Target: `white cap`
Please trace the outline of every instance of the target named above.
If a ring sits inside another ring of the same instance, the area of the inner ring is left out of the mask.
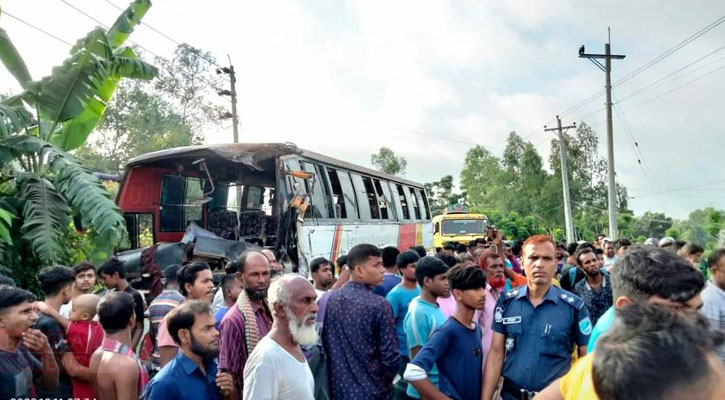
[[[659,242],[659,247],[661,247],[667,244],[672,244],[676,243],[675,239],[671,237],[667,236],[668,237],[663,237]]]

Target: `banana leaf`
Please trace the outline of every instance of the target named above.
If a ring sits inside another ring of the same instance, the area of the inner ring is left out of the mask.
[[[53,134],[50,142],[66,151],[75,149],[83,145],[91,133],[99,123],[105,112],[108,103],[111,99],[121,78],[150,79],[156,76],[157,71],[155,67],[140,60],[135,59],[135,55],[130,48],[126,48],[114,56],[110,64],[102,68],[108,69],[110,73],[103,84],[99,86],[97,94],[91,98],[81,113],[74,118],[63,123],[61,129]],[[106,60],[98,62],[108,63]]]
[[[4,29],[0,28],[0,59],[7,69],[13,75],[24,89],[28,83],[32,81],[32,78],[24,61],[15,47]]]
[[[16,133],[20,132],[33,123],[32,115],[22,106],[11,106],[0,104],[0,139]]]
[[[150,0],[136,0],[120,15],[108,31],[107,37],[112,48],[117,48],[122,45],[133,31],[136,26],[140,24],[141,20],[152,5]]]
[[[79,115],[92,98],[96,96],[100,87],[110,74],[108,63],[98,62],[100,60],[109,60],[113,57],[112,52],[103,30],[98,28],[88,34],[86,38],[78,42],[83,44],[75,53],[60,66],[54,67],[51,75],[31,84],[29,89],[36,97],[40,117],[51,121],[50,132],[41,132],[41,136],[47,138],[57,125]]]
[[[22,216],[23,222],[21,229],[24,238],[29,244],[34,254],[46,264],[51,264],[58,259],[63,250],[63,245],[61,240],[69,222],[70,208],[66,205],[65,200],[56,190],[52,183],[43,177],[33,174],[25,174],[18,179],[20,195],[23,200]]]

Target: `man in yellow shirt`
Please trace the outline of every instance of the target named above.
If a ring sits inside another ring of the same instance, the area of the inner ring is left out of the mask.
[[[632,250],[619,260],[611,275],[611,281],[614,300],[614,309],[619,310],[635,303],[649,303],[661,305],[676,310],[698,310],[703,304],[700,295],[705,282],[701,273],[691,267],[691,264],[682,258],[668,251],[657,248],[646,247]],[[565,376],[553,382],[536,396],[534,400],[574,400],[579,399],[598,400],[592,380],[592,352],[578,361]],[[590,352],[596,349],[596,338],[608,330],[613,318],[605,318],[607,314],[617,314],[608,311],[595,326],[588,347]]]

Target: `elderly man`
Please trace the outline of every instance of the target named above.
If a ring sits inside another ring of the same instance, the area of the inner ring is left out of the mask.
[[[275,279],[270,286],[268,295],[270,306],[274,319],[272,330],[262,339],[251,353],[244,369],[244,399],[314,400],[314,379],[300,345],[309,345],[317,342],[318,336],[315,326],[317,309],[315,288],[302,276],[289,274]]]
[[[236,303],[226,313],[220,324],[220,343],[219,368],[224,369],[231,373],[235,381],[237,393],[243,394],[243,372],[248,356],[252,352],[259,342],[272,328],[272,316],[266,298],[270,280],[270,265],[268,259],[262,253],[255,251],[249,251],[242,254],[238,260],[233,263],[233,267],[236,268],[236,278],[241,284],[243,288],[239,295]]]

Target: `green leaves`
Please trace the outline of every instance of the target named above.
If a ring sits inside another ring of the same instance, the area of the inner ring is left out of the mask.
[[[66,205],[65,200],[56,190],[52,183],[43,177],[32,174],[24,174],[18,181],[21,196],[24,202],[22,212],[23,224],[21,228],[24,238],[30,245],[35,255],[46,264],[54,262],[62,251],[61,238],[69,222],[70,208]]]
[[[25,63],[4,29],[0,28],[0,59],[8,70],[18,81],[24,89],[28,83],[32,81],[31,76]]]
[[[10,229],[12,225],[12,220],[16,216],[11,212],[0,207],[0,242],[3,242],[7,243],[12,244],[10,233]]]
[[[136,0],[119,16],[109,30],[108,37],[110,45],[114,48],[121,46],[139,23],[148,10],[151,6],[151,0]]]
[[[87,35],[81,46],[77,45],[78,51],[68,59],[60,66],[54,67],[51,75],[34,84],[31,88],[36,95],[40,116],[52,122],[51,133],[56,125],[79,115],[92,98],[97,94],[99,88],[107,78],[110,72],[107,63],[97,62],[112,58],[112,52],[102,29],[98,28]],[[50,137],[45,132],[44,137]]]
[[[32,123],[33,119],[32,115],[22,106],[11,106],[0,104],[0,138],[6,137],[13,134],[22,132],[24,129]]]
[[[57,175],[55,182],[58,192],[63,195],[73,209],[80,213],[84,220],[90,222],[103,245],[111,246],[121,240],[125,233],[125,221],[120,210],[115,204],[108,193],[97,178],[92,175],[75,160],[70,154],[53,149],[51,168]]]

